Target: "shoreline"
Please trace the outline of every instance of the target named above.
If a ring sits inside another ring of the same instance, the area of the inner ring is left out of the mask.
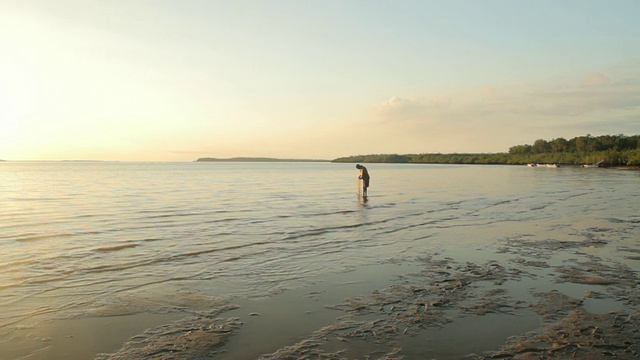
[[[253,359],[274,360],[300,358],[354,359],[359,358],[409,359],[414,358],[466,358],[471,359],[553,357],[597,358],[603,356],[615,356],[621,359],[635,359],[640,351],[640,310],[640,298],[637,266],[633,268],[624,263],[638,264],[640,248],[619,247],[623,262],[597,255],[606,253],[610,242],[587,237],[580,241],[551,240],[536,242],[519,239],[506,240],[493,249],[439,250],[431,254],[387,264],[374,265],[328,279],[322,280],[318,284],[288,291],[260,301],[223,301],[219,306],[197,316],[171,323],[171,336],[161,326],[134,337],[115,353],[99,355],[96,359],[153,359],[153,349],[171,346],[172,352],[165,359],[205,356],[223,359]],[[387,280],[374,284],[366,282],[376,270],[396,272]],[[477,253],[482,251],[484,260],[478,262]],[[175,333],[185,337],[176,343]]]
[[[426,162],[384,162],[350,161],[319,160],[291,159],[253,160],[220,159],[215,160],[176,161],[130,161],[108,160],[0,160],[0,162],[7,163],[63,163],[84,164],[115,163],[128,163],[171,164],[198,163],[320,163],[343,164],[354,164],[358,163],[367,164],[386,164],[409,165],[441,165],[464,166],[499,166],[518,167],[527,166],[527,164],[484,163],[448,163]],[[602,169],[621,170],[640,171],[640,166],[599,166],[590,169]],[[556,168],[584,168],[583,165],[564,164],[560,163]]]

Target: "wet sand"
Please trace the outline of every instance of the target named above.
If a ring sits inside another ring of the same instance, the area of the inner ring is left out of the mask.
[[[611,245],[612,233],[608,229],[590,228],[572,240],[532,239],[523,236],[502,240],[498,246],[460,251],[442,250],[397,263],[362,269],[330,279],[320,280],[315,286],[289,290],[261,301],[222,301],[211,309],[168,325],[151,329],[131,339],[117,352],[99,355],[97,359],[256,359],[478,359],[603,358],[634,359],[640,357],[640,298],[638,273],[640,246]],[[637,221],[631,219],[626,229],[637,228]]]

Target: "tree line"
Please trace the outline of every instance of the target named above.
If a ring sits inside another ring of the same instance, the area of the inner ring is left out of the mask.
[[[333,160],[335,162],[391,163],[420,163],[443,164],[507,164],[548,163],[570,165],[578,165],[603,161],[603,166],[640,166],[640,135],[627,136],[623,135],[609,135],[595,136],[587,135],[570,139],[558,138],[550,140],[539,139],[532,144],[517,145],[510,147],[508,153],[463,153],[443,154],[439,153],[407,154],[385,154],[363,155],[344,157]]]

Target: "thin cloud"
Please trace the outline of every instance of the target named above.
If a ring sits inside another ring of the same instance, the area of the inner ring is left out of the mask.
[[[447,96],[436,96],[428,98],[405,98],[394,96],[388,100],[380,104],[375,111],[377,112],[382,120],[395,121],[413,121],[428,118],[440,114],[451,112],[451,98]]]
[[[375,115],[378,119],[388,122],[401,122],[409,120],[416,122],[429,122],[433,119],[456,121],[464,120],[471,121],[475,119],[488,117],[496,119],[503,117],[518,118],[531,120],[538,117],[548,117],[561,118],[577,116],[598,116],[625,111],[637,111],[640,106],[640,82],[624,79],[616,83],[611,82],[603,75],[597,84],[605,84],[603,79],[607,79],[608,86],[596,86],[595,79],[590,87],[572,85],[523,86],[487,87],[447,94],[441,94],[423,98],[394,96],[381,104],[375,110]]]
[[[640,79],[631,77],[613,80],[601,73],[593,72],[581,81],[558,83],[543,83],[519,85],[491,85],[470,89],[438,93],[423,97],[411,96],[394,96],[372,108],[368,127],[371,133],[376,133],[376,144],[386,143],[387,148],[398,148],[397,152],[414,150],[418,152],[487,151],[505,151],[514,144],[531,142],[537,138],[551,138],[583,135],[587,133],[632,134],[640,132]]]
[[[606,87],[600,86],[582,87],[563,90],[550,89],[530,94],[529,99],[541,105],[530,115],[551,116],[577,116],[604,115],[621,111],[636,111],[640,106],[640,82],[625,81],[618,83],[612,83]]]
[[[585,74],[581,82],[581,87],[600,87],[605,86],[611,81],[608,77],[600,73],[596,72],[592,72]]]

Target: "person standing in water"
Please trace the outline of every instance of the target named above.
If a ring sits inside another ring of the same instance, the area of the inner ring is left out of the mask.
[[[362,180],[363,182],[363,194],[362,192],[363,197],[367,197],[367,190],[369,186],[370,178],[367,168],[357,163],[356,168],[360,170],[360,174],[358,178]]]

